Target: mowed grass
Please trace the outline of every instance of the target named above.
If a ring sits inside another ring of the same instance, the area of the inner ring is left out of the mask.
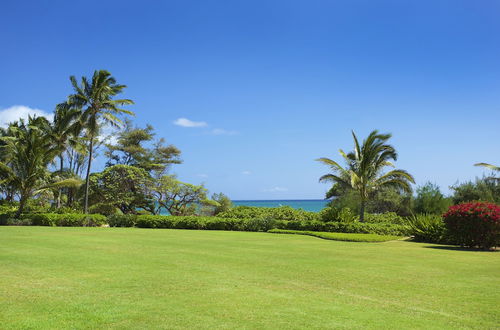
[[[182,328],[244,328],[248,329],[309,328],[452,329],[461,328],[494,329],[500,325],[498,304],[500,300],[500,253],[449,249],[433,245],[399,241],[372,244],[323,240],[307,236],[263,233],[113,228],[0,227],[0,329],[115,328],[119,329]]]

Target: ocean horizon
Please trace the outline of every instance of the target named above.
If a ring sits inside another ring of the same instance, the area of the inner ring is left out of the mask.
[[[326,206],[329,201],[324,199],[299,199],[295,200],[289,199],[282,200],[232,200],[234,206],[244,206],[267,207],[273,207],[288,206],[292,207],[296,209],[302,209],[306,211],[317,212],[321,211]]]

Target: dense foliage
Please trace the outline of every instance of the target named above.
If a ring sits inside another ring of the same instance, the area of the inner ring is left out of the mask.
[[[449,242],[446,230],[445,225],[441,216],[433,214],[419,214],[408,218],[406,222],[410,229],[410,233],[416,241],[432,243],[445,243]]]
[[[417,188],[416,192],[416,196],[414,200],[414,212],[421,214],[441,214],[447,210],[452,203],[450,199],[445,197],[441,192],[438,186],[429,182],[424,185]]]
[[[247,219],[252,218],[268,218],[278,220],[309,221],[310,220],[319,220],[319,214],[315,212],[311,212],[293,208],[289,206],[285,206],[273,208],[260,207],[242,206],[238,206],[224,212],[219,213],[217,217],[230,218],[243,218]]]
[[[449,234],[455,242],[463,246],[470,247],[477,247],[487,249],[500,245],[500,206],[492,203],[482,202],[472,202],[451,206],[447,212],[443,216],[444,221]]]
[[[93,173],[90,177],[89,199],[91,207],[90,209],[93,213],[112,214],[119,212],[124,214],[135,213],[140,209],[148,210],[152,208],[153,201],[147,195],[149,179],[147,172],[141,168],[125,165],[115,165],[105,169],[101,172],[97,173]]]

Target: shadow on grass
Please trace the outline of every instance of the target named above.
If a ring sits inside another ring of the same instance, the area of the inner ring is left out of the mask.
[[[496,248],[490,250],[486,250],[477,248],[468,248],[455,245],[445,244],[435,243],[426,243],[428,244],[434,244],[432,245],[427,245],[423,247],[426,248],[440,250],[460,251],[471,252],[500,252],[500,247],[496,247]],[[410,237],[402,240],[410,243],[414,243],[427,244],[425,243],[427,242],[417,241]]]
[[[442,250],[462,251],[469,252],[499,252],[498,248],[497,248],[490,250],[481,249],[475,248],[468,248],[457,246],[443,245],[435,246],[437,245],[434,245],[430,246],[425,246],[425,248],[435,249]]]

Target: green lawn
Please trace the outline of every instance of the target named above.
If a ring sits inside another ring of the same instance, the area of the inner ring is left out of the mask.
[[[102,228],[0,227],[0,328],[46,329],[65,328],[209,328],[360,328],[427,329],[460,328],[492,329],[499,327],[500,278],[500,253],[446,249],[433,245],[399,241],[380,243],[361,243],[324,240],[308,236],[237,232]]]

